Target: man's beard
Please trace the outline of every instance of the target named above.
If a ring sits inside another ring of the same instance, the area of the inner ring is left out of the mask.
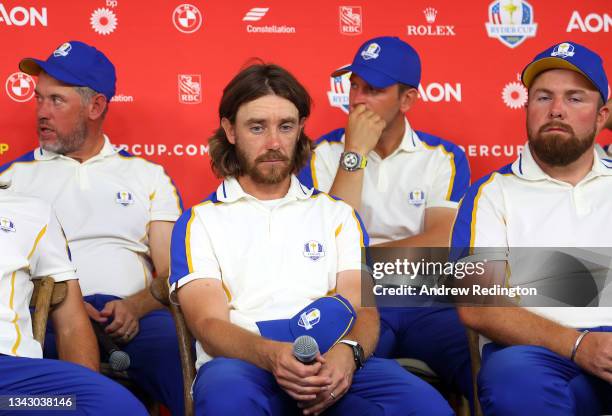
[[[293,154],[290,159],[278,150],[270,150],[264,154],[258,157],[251,163],[246,154],[240,147],[237,140],[236,148],[237,156],[243,175],[249,176],[253,182],[261,184],[270,185],[279,184],[289,176],[294,170],[294,162]],[[262,162],[271,160],[280,160],[285,163],[281,166],[275,166],[271,168],[266,172],[261,168]]]
[[[41,141],[41,145],[44,150],[63,155],[72,153],[80,149],[86,140],[88,133],[88,128],[85,120],[79,119],[74,129],[70,132],[65,134],[61,134],[55,129],[56,140],[53,142],[45,142]],[[45,126],[45,123],[39,122],[39,126]]]
[[[579,159],[584,153],[590,149],[593,144],[596,135],[595,126],[591,132],[580,138],[575,133],[572,127],[566,124],[558,122],[551,122],[544,125],[535,133],[528,129],[528,136],[530,148],[539,160],[551,166],[555,166],[560,167],[569,165]],[[548,128],[560,128],[565,130],[568,134],[542,133]]]

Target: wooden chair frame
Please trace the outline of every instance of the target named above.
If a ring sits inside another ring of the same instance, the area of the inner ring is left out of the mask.
[[[29,306],[34,308],[34,312],[32,316],[33,337],[44,347],[44,343],[46,330],[49,315],[51,310],[63,302],[67,294],[67,284],[64,282],[55,282],[53,278],[49,277],[44,277],[43,279],[33,279],[34,287]]]

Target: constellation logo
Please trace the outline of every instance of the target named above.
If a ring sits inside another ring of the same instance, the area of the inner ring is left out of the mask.
[[[362,10],[361,6],[339,6],[339,29],[341,34],[346,35],[358,35],[362,33]]]
[[[113,32],[117,27],[118,20],[114,12],[107,8],[97,8],[92,14],[90,19],[90,23],[93,30],[97,33],[101,35],[108,35]]]
[[[245,21],[258,21],[262,19],[265,15],[268,12],[269,8],[251,8],[245,15],[242,20]]]
[[[524,85],[518,81],[513,81],[506,84],[503,89],[501,96],[503,101],[509,108],[514,109],[519,109],[524,107],[527,101],[528,96],[528,92]],[[517,74],[517,80],[520,80],[520,74]]]
[[[455,25],[432,25],[435,23],[438,13],[436,9],[432,7],[427,7],[423,12],[427,25],[407,25],[407,36],[455,36]]]
[[[505,45],[511,48],[515,48],[525,41],[528,37],[536,37],[537,25],[534,21],[533,9],[531,5],[523,0],[499,0],[492,2],[489,6],[489,21],[485,24],[489,37],[493,38],[497,38]]]
[[[201,75],[197,74],[178,74],[178,95],[179,103],[184,104],[197,104],[201,103],[202,99],[201,92]]]
[[[571,32],[575,30],[579,30],[583,32],[597,33],[602,31],[608,33],[612,25],[612,19],[607,12],[602,15],[595,13],[590,13],[583,19],[578,11],[574,11],[571,17],[566,30],[567,32]]]
[[[44,27],[48,27],[47,8],[43,7],[39,10],[34,7],[27,8],[19,6],[11,8],[7,10],[4,5],[0,2],[0,23],[4,23],[8,26],[27,26],[25,25],[35,26],[39,24]]]
[[[200,29],[203,21],[203,17],[200,11],[197,7],[190,4],[183,4],[176,7],[173,13],[172,20],[173,18],[173,23],[176,29],[183,33],[190,34],[195,32]]]
[[[34,96],[35,82],[33,78],[29,75],[21,72],[17,72],[10,75],[6,81],[5,88],[8,95],[13,101],[20,102],[27,102]]]

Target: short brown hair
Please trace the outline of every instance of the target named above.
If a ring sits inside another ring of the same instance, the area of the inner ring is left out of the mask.
[[[294,76],[280,66],[272,64],[255,64],[244,69],[236,75],[224,89],[219,108],[219,120],[226,118],[235,125],[237,111],[242,105],[267,95],[276,95],[286,99],[295,105],[298,110],[300,120],[309,116],[311,104],[311,98],[306,90],[297,80]],[[209,151],[212,169],[218,177],[240,176],[244,173],[237,156],[235,146],[229,142],[223,128],[219,127],[209,141]],[[298,172],[308,161],[311,151],[311,142],[302,128],[296,147],[294,157],[294,173]]]

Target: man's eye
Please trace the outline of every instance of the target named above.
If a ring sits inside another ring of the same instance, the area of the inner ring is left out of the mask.
[[[280,126],[280,130],[284,132],[288,132],[293,130],[294,126],[291,124],[285,124]]]
[[[255,133],[259,133],[263,132],[263,127],[261,126],[251,126],[250,129],[251,132]]]

